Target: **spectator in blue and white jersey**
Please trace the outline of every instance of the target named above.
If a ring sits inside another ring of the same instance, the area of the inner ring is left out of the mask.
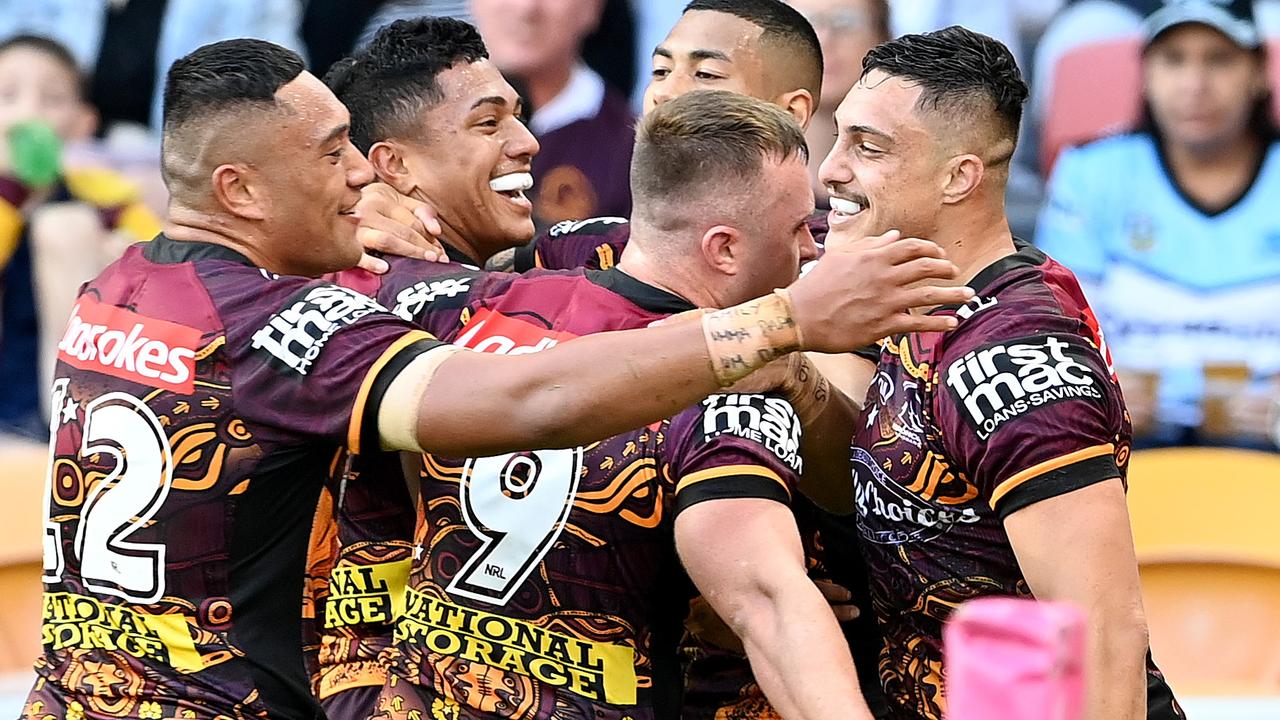
[[[1065,152],[1056,166],[1037,235],[1038,244],[1081,277],[1111,346],[1137,430],[1152,444],[1229,444],[1274,447],[1280,440],[1280,156],[1280,148],[1271,116],[1265,50],[1247,1],[1172,0],[1146,18],[1143,62],[1145,121],[1140,130]]]

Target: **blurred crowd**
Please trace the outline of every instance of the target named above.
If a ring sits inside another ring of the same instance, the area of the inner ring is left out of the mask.
[[[1273,89],[1279,76],[1269,68],[1267,48],[1280,46],[1280,0],[1196,2],[1149,0],[792,0],[820,35],[826,64],[820,104],[808,131],[817,203],[827,200],[815,171],[835,140],[831,113],[860,76],[861,58],[870,47],[899,34],[960,24],[1000,39],[1012,49],[1033,89],[1028,118],[1014,161],[1007,204],[1016,235],[1039,245],[1079,275],[1102,322],[1141,445],[1231,445],[1275,450],[1280,443],[1280,216],[1269,203],[1280,201],[1280,160]],[[497,64],[525,97],[525,116],[540,144],[531,196],[540,224],[630,213],[628,174],[635,117],[645,109],[692,86],[747,91],[752,79],[721,71],[716,62],[752,62],[751,58],[701,57],[693,68],[678,48],[699,47],[696,24],[673,34],[684,0],[0,0],[0,378],[0,436],[42,441],[49,425],[42,390],[78,285],[94,275],[126,245],[158,233],[165,206],[157,137],[162,79],[171,62],[201,45],[223,38],[257,36],[301,52],[319,75],[392,20],[423,15],[450,15],[476,24]]]

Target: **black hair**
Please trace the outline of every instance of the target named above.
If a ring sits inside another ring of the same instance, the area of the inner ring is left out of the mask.
[[[811,67],[809,88],[817,100],[824,68],[821,46],[815,30],[803,14],[781,0],[692,0],[682,12],[709,11],[729,14],[747,21],[762,29],[762,39],[775,41],[795,48],[804,53],[804,59]]]
[[[20,34],[8,38],[0,42],[0,54],[16,48],[25,48],[34,50],[44,53],[49,56],[71,73],[75,80],[76,89],[82,100],[87,96],[89,79],[69,49],[62,44],[48,37],[26,34]]]
[[[471,24],[451,18],[426,17],[409,20],[399,20],[381,29],[367,47],[352,57],[339,62],[326,74],[324,81],[349,110],[351,117],[351,140],[361,151],[367,153],[372,145],[389,137],[408,132],[418,125],[421,113],[444,99],[437,76],[458,63],[474,63],[488,57],[488,52],[477,30]]]
[[[921,87],[918,108],[950,117],[967,118],[983,110],[994,115],[1000,136],[1016,143],[1024,105],[1029,93],[1013,55],[1004,44],[987,36],[955,25],[935,32],[905,35],[876,46],[863,59],[863,77],[875,70],[907,80]]]
[[[297,53],[267,41],[252,39],[235,39],[217,42],[201,47],[175,62],[168,71],[163,100],[163,126],[166,134],[193,119],[205,117],[214,112],[236,109],[246,105],[272,106],[276,101],[275,95],[281,87],[298,77],[305,69],[304,61]]]

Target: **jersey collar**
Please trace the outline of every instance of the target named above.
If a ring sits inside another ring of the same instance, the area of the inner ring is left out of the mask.
[[[967,285],[980,297],[984,292],[1006,274],[1021,268],[1037,267],[1045,263],[1048,258],[1043,252],[1030,243],[1014,237],[1015,252],[997,260],[980,271]],[[963,305],[954,304],[936,307],[929,314],[958,311]]]
[[[162,234],[143,246],[143,255],[148,261],[158,264],[177,264],[202,260],[222,260],[255,267],[253,262],[239,252],[231,248],[217,244],[195,241],[175,241]]]
[[[679,296],[639,280],[615,268],[604,270],[588,270],[585,274],[588,280],[623,297],[644,310],[658,314],[674,314],[695,309],[696,306]]]

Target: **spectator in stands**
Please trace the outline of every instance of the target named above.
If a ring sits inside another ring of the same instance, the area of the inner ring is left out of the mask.
[[[1167,3],[1146,19],[1143,56],[1145,121],[1136,132],[1065,151],[1055,167],[1037,238],[1040,246],[1079,274],[1100,318],[1121,377],[1137,432],[1151,444],[1240,444],[1272,447],[1280,438],[1280,215],[1274,209],[1280,194],[1280,148],[1271,116],[1264,50],[1248,1],[1183,0]]]
[[[159,127],[163,78],[172,62],[198,47],[224,38],[251,37],[268,40],[295,50],[301,49],[300,27],[303,0],[94,0],[4,0],[0,21],[0,39],[24,33],[49,37],[63,44],[92,79],[86,96],[100,112],[104,125],[122,122]]]
[[[84,98],[84,80],[70,51],[52,40],[34,36],[17,36],[0,43],[0,379],[0,434],[41,440],[48,430],[40,404],[49,383],[41,370],[50,368],[63,323],[70,313],[78,286],[95,275],[109,262],[111,249],[123,244],[109,242],[115,232],[132,240],[148,239],[160,230],[158,221],[138,200],[135,190],[118,176],[106,170],[63,170],[60,161],[62,145],[91,136],[97,117]]]
[[[532,165],[535,183],[532,198],[537,219],[544,224],[601,215],[628,216],[630,209],[629,174],[634,118],[625,98],[582,60],[582,44],[600,22],[605,0],[472,0],[472,14],[496,65],[526,89],[525,101],[533,106],[530,128],[543,148]]]
[[[873,47],[891,38],[888,0],[789,0],[789,4],[805,15],[818,35],[822,48],[824,67],[821,102],[806,133],[810,157],[818,160],[810,163],[815,195],[819,204],[825,206],[829,194],[817,177],[820,160],[828,154],[835,142],[834,111],[861,76],[863,55]]]

